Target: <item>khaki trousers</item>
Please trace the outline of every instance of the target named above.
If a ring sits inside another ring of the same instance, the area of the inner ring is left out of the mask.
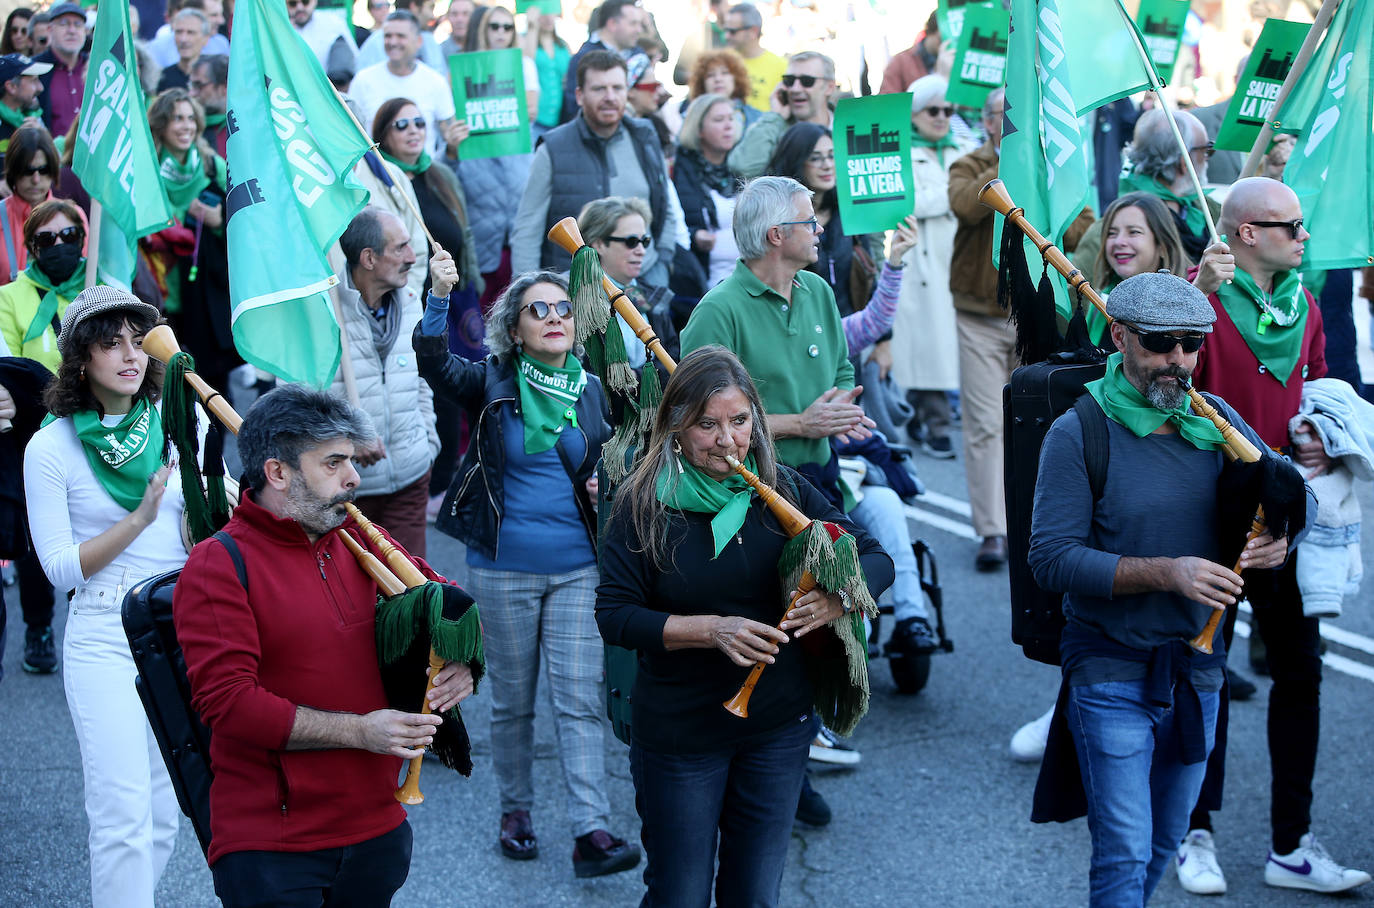
[[[1003,470],[1003,390],[1019,363],[1015,351],[1015,328],[1005,317],[985,316],[957,310],[956,321],[958,335],[965,470],[974,529],[981,536],[1005,536],[1007,532],[1005,509]]]

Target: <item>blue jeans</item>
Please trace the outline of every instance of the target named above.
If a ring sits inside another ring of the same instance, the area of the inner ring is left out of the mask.
[[[1145,680],[1107,682],[1070,688],[1067,720],[1077,751],[1088,808],[1088,822],[1093,845],[1090,875],[1090,906],[1144,906],[1187,830],[1189,813],[1199,794],[1206,768],[1206,761],[1184,765],[1173,746],[1156,752],[1157,739],[1168,739],[1175,711],[1148,703]],[[1214,745],[1220,692],[1200,692],[1207,751]]]
[[[792,723],[763,740],[702,753],[664,753],[631,744],[631,770],[636,792],[636,807],[642,822],[641,838],[647,858],[644,880],[648,888],[640,908],[707,908],[711,903],[713,874],[717,907],[765,908],[777,904],[793,824],[815,725],[810,717]],[[715,873],[719,837],[719,873]]]

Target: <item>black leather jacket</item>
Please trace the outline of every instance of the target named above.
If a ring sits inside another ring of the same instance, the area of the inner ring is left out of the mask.
[[[494,560],[505,503],[503,482],[505,462],[501,407],[519,407],[519,398],[513,366],[490,356],[481,361],[470,361],[449,352],[447,334],[440,337],[421,335],[418,324],[412,336],[419,372],[438,395],[447,395],[468,412],[472,433],[463,462],[446,494],[435,527]],[[586,443],[583,462],[572,464],[576,475],[571,478],[572,493],[591,544],[596,547],[596,516],[584,484],[593,475],[603,445],[613,433],[608,422],[608,404],[599,379],[589,373],[587,385],[577,403],[577,431],[582,432]]]

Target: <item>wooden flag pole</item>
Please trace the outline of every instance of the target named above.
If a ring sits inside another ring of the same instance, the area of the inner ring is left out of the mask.
[[[98,282],[97,275],[102,215],[102,207],[99,201],[92,197],[90,202],[89,225],[90,229],[87,244],[85,287],[90,288]]]
[[[1325,32],[1341,0],[1324,0],[1282,85],[1271,109],[1271,116],[1266,117],[1256,140],[1245,161],[1238,178],[1243,179],[1257,174],[1261,159],[1267,152],[1277,128],[1282,125],[1279,115],[1293,87],[1304,72],[1322,36]]]

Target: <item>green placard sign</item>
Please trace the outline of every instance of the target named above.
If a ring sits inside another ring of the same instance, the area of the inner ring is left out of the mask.
[[[1216,148],[1248,152],[1252,147],[1277,98],[1282,84],[1290,69],[1310,26],[1306,24],[1272,18],[1267,20],[1249,58],[1218,133]]]
[[[894,229],[913,210],[914,203],[910,144],[910,124],[911,93],[900,93],[839,100],[834,117],[835,157],[839,211],[846,236]]]
[[[976,6],[982,6],[991,7],[989,0],[939,0],[936,13],[942,41],[956,41],[962,33],[965,19],[965,13],[968,8]]]
[[[516,13],[542,12],[555,16],[562,16],[561,0],[516,0]]]
[[[1164,79],[1168,80],[1177,62],[1190,3],[1186,0],[1142,0],[1135,20],[1144,38],[1145,45],[1157,73]]]
[[[522,154],[532,151],[520,49],[513,48],[460,54],[449,58],[456,114],[467,122],[470,133],[459,149],[460,159],[467,160]]]
[[[947,98],[951,103],[966,107],[981,107],[989,93],[994,89],[1003,85],[1005,80],[1009,25],[1009,13],[999,8],[984,6],[970,6],[965,11],[964,28],[959,38]]]

